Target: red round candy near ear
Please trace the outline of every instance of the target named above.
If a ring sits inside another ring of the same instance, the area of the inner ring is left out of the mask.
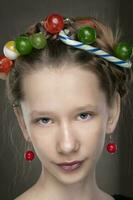
[[[52,34],[55,34],[60,32],[64,27],[64,21],[63,17],[57,14],[51,14],[53,15],[49,15],[44,22],[44,27],[47,31],[48,32]]]
[[[109,143],[106,148],[109,153],[115,153],[117,150],[117,145],[114,143]]]
[[[10,70],[13,64],[13,61],[4,56],[1,56],[0,54],[0,72],[3,73],[7,74]]]
[[[32,161],[33,160],[35,156],[33,152],[34,151],[29,151],[31,150],[27,151],[26,151],[24,155],[25,160],[30,161]]]

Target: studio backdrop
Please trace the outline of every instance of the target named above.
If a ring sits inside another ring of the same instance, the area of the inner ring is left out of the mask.
[[[115,29],[119,26],[122,30],[123,34],[122,36],[124,41],[127,41],[133,44],[133,27],[132,22],[133,14],[132,10],[133,6],[133,1],[107,0],[56,0],[58,1],[50,0],[11,0],[13,1],[5,0],[1,0],[0,13],[0,53],[3,54],[3,47],[6,42],[14,39],[16,35],[23,33],[28,26],[42,19],[53,12],[60,13],[61,15],[70,17],[77,16],[92,16],[97,17],[101,20],[110,25]],[[34,184],[40,175],[41,167],[40,161],[36,158],[31,164],[24,162],[23,155],[26,145],[20,129],[12,109],[7,100],[4,81],[0,80],[0,200],[13,200],[18,195],[22,193],[32,185]],[[133,197],[133,123],[133,113],[132,115],[133,106],[132,102],[133,98],[132,89],[129,95],[129,101],[127,101],[127,106],[122,108],[119,126],[116,129],[113,138],[118,145],[119,149],[117,154],[113,155],[108,154],[104,149],[101,159],[99,161],[97,168],[97,180],[100,187],[105,191],[111,194],[120,193]]]

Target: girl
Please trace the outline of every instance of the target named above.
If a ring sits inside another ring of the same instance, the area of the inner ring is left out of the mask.
[[[22,131],[25,140],[32,144],[36,154],[40,160],[42,165],[42,169],[40,177],[32,187],[15,199],[16,200],[89,200],[99,200],[130,199],[120,195],[110,195],[101,190],[98,186],[95,175],[96,165],[102,153],[106,135],[111,135],[115,129],[119,118],[121,101],[125,98],[132,75],[131,62],[129,61],[132,51],[132,47],[126,43],[118,43],[119,39],[118,34],[114,36],[110,28],[97,20],[93,18],[81,18],[71,19],[63,17],[57,14],[52,14],[44,20],[30,27],[26,33],[16,38],[15,42],[6,44],[4,48],[5,58],[10,67],[11,67],[6,78],[8,96],[12,105]],[[117,149],[116,144],[110,143],[107,148],[110,153],[114,153]],[[24,156],[28,160],[32,160],[35,154],[31,151],[27,151]],[[3,69],[1,78],[5,75]],[[14,65],[12,60],[15,60]]]

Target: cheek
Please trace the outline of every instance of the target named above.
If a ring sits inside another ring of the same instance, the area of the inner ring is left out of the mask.
[[[39,159],[43,161],[44,159],[45,161],[47,157],[50,159],[52,159],[52,155],[56,154],[55,153],[55,144],[54,142],[55,140],[54,135],[56,135],[47,129],[48,130],[46,130],[42,128],[36,128],[32,127],[29,129],[30,133],[29,133],[31,138],[32,144]]]
[[[83,131],[82,129],[83,134],[81,135],[85,136],[81,138],[82,142],[83,144],[84,142],[84,146],[85,152],[86,150],[89,154],[89,156],[94,158],[94,159],[100,156],[102,152],[105,140],[106,123],[106,120],[103,120],[103,118],[96,118],[98,119],[93,121],[93,122],[86,126],[86,127]]]

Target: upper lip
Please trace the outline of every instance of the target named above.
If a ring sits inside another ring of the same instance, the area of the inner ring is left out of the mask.
[[[72,165],[83,162],[83,160],[81,161],[76,161],[68,162],[60,163],[57,165],[63,165],[67,166]]]

